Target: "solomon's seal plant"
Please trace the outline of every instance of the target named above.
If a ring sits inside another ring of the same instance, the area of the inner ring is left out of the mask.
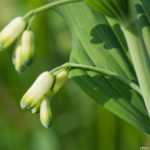
[[[6,49],[17,39],[17,44],[13,56],[13,63],[16,70],[20,73],[22,73],[32,61],[35,53],[34,40],[34,34],[31,28],[32,20],[41,12],[64,4],[66,7],[74,9],[78,6],[82,8],[84,15],[85,11],[87,14],[83,16],[79,15],[80,11],[76,12],[72,17],[69,13],[64,14],[66,20],[69,21],[68,25],[69,25],[73,35],[73,49],[71,55],[70,62],[64,64],[50,71],[46,71],[40,74],[31,87],[30,87],[22,98],[20,104],[22,109],[31,110],[32,114],[40,113],[40,119],[43,126],[47,128],[51,125],[52,119],[52,114],[50,106],[50,101],[53,97],[67,81],[70,78],[76,77],[76,80],[81,87],[87,93],[94,99],[120,117],[134,125],[138,128],[150,134],[150,121],[149,117],[150,113],[150,62],[148,52],[147,41],[150,40],[149,36],[143,37],[144,33],[141,29],[139,17],[137,19],[137,14],[133,0],[86,0],[81,2],[81,0],[60,0],[56,1],[53,1],[30,11],[22,17],[18,17],[8,24],[0,33],[0,50]],[[58,10],[63,14],[64,9],[60,7]],[[142,0],[139,5],[145,8]],[[95,36],[90,42],[91,35]],[[122,47],[127,49],[126,51],[122,51]],[[90,9],[85,3],[92,7]],[[71,9],[66,9],[66,10],[71,12]],[[127,56],[128,50],[129,48],[129,56]],[[70,7],[65,5],[69,3]],[[115,28],[112,24],[116,24]],[[116,46],[119,42],[122,43]]]

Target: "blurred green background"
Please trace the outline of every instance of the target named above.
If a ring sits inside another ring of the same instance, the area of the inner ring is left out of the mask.
[[[116,117],[112,114],[103,108],[83,93],[73,81],[69,81],[52,100],[51,104],[53,115],[53,126],[49,129],[43,128],[40,122],[38,114],[34,115],[26,111],[22,111],[19,105],[21,97],[30,86],[38,75],[42,72],[51,69],[68,61],[71,48],[71,36],[65,22],[52,10],[48,12],[40,14],[34,21],[32,28],[34,30],[36,49],[36,56],[32,65],[21,75],[16,72],[12,64],[12,53],[14,46],[0,53],[0,150],[140,150],[140,146],[150,146],[150,137],[136,129],[130,125]],[[29,10],[44,4],[43,0],[0,0],[0,27],[1,29],[12,19],[17,16],[22,15]]]

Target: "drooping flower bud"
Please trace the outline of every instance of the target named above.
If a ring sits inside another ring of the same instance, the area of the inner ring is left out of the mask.
[[[119,21],[122,25],[126,25],[125,24],[133,21],[134,18],[135,20],[135,12],[134,7],[133,0],[85,0],[87,4],[104,15],[115,19]]]
[[[38,104],[34,107],[33,107],[31,111],[32,111],[33,114],[39,113],[40,111],[40,103]]]
[[[44,99],[41,103],[40,110],[40,119],[42,124],[45,128],[49,128],[52,122],[52,114],[50,106],[50,103],[48,99]]]
[[[54,82],[54,78],[52,74],[47,71],[47,72],[42,73],[36,80],[33,84],[25,94],[22,99],[21,102],[21,108],[24,109],[30,109],[34,107],[39,103],[40,103],[43,98],[49,93],[51,88],[52,88]]]
[[[20,73],[23,71],[24,71],[25,68],[24,67],[22,63],[21,54],[22,48],[20,44],[16,47],[16,48],[13,55],[12,60],[16,70]]]
[[[56,94],[59,90],[66,82],[68,79],[68,73],[69,73],[66,69],[61,71],[56,75],[55,83],[53,89],[53,93]]]
[[[17,38],[23,31],[25,29],[26,23],[23,19],[22,17],[18,17],[14,19],[0,32],[0,51],[10,46]]]
[[[20,73],[24,71],[26,69],[27,65],[31,64],[32,60],[33,60],[35,48],[34,47],[34,39],[32,31],[27,30],[23,32],[21,39],[15,51],[14,52],[13,59],[13,63],[15,67],[16,70]]]
[[[34,36],[32,31],[28,30],[27,30],[23,32],[21,39],[22,51],[21,56],[22,54],[22,64],[24,64],[24,66],[29,65],[30,65],[33,59],[35,51],[34,42]]]

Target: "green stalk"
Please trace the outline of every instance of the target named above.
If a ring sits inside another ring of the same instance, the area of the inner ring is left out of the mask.
[[[70,70],[75,69],[81,69],[87,71],[91,71],[96,72],[109,77],[114,78],[120,81],[133,89],[141,95],[141,92],[139,86],[126,78],[121,76],[117,74],[106,70],[91,66],[81,64],[69,63],[65,63],[65,64],[54,69],[50,71],[53,75],[56,71],[57,71],[63,68],[66,68]]]
[[[122,27],[122,29],[126,38],[130,53],[134,66],[139,83],[144,100],[149,116],[150,114],[150,63],[147,50],[143,39],[141,31],[138,24],[136,20],[126,26],[127,27]]]
[[[45,11],[51,8],[61,5],[69,3],[78,2],[83,0],[59,0],[57,1],[51,2],[40,7],[32,10],[30,11],[26,14],[25,14],[23,18],[26,20],[27,19],[30,17],[34,16],[32,15],[37,15],[39,13],[43,11]]]

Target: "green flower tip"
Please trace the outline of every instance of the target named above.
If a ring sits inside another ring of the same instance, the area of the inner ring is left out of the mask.
[[[120,23],[124,25],[125,24],[132,21],[133,19],[134,21],[135,16],[135,12],[134,7],[133,0],[85,0],[87,4],[104,15],[115,19],[119,21]]]
[[[4,28],[0,33],[0,50],[2,50],[10,46],[18,37],[23,31],[25,29],[26,25],[26,23],[22,17],[18,17],[14,19],[5,27]]]
[[[51,126],[52,122],[52,114],[49,101],[48,99],[44,99],[41,103],[40,110],[40,119],[42,124],[45,128],[49,128]]]
[[[53,120],[52,117],[49,118],[44,121],[45,120],[41,120],[42,125],[46,128],[50,128],[52,124]]]
[[[49,93],[51,88],[52,88],[54,82],[54,78],[51,73],[50,74],[47,70],[46,72],[42,73],[36,80],[33,84],[25,94],[22,99],[20,104],[22,109],[31,109],[33,108],[42,101],[43,98]]]
[[[28,103],[27,100],[24,98],[23,98],[20,103],[21,108],[24,110],[29,110],[31,107],[31,102],[30,101],[32,100],[28,100]]]

